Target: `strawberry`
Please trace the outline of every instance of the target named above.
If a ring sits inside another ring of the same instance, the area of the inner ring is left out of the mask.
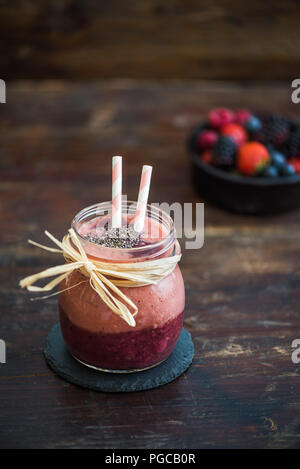
[[[241,125],[234,123],[229,123],[231,124],[227,124],[221,128],[221,134],[232,138],[238,146],[242,145],[246,141],[248,137],[247,133]]]
[[[251,176],[256,174],[263,170],[270,162],[270,156],[268,151],[266,147],[262,144],[258,142],[253,141],[244,143],[240,148],[238,152],[237,159],[237,168],[242,174]]]

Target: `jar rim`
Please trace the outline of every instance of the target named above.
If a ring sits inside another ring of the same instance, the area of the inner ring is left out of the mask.
[[[147,251],[162,247],[166,244],[166,248],[167,250],[176,238],[176,232],[172,218],[164,211],[160,209],[153,204],[147,204],[146,212],[146,216],[150,217],[167,228],[167,236],[158,241],[144,246],[125,248],[101,246],[101,249],[113,251],[112,252],[132,253],[147,254]],[[71,226],[81,241],[94,246],[98,244],[81,235],[78,229],[79,225],[85,221],[91,219],[90,216],[103,216],[106,212],[111,213],[112,207],[112,201],[105,201],[84,208],[76,214],[72,221]],[[122,201],[122,212],[128,214],[128,209],[132,210],[132,216],[136,210],[137,202],[133,201]]]

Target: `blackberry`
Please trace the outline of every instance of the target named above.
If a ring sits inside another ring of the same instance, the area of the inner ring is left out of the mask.
[[[300,151],[300,127],[299,127],[292,131],[288,140],[286,143],[286,152],[288,157],[293,157],[297,156]]]
[[[278,114],[272,114],[262,119],[262,129],[255,134],[255,139],[267,145],[273,145],[277,147],[281,145],[286,141],[289,134],[290,123],[288,119]]]
[[[213,149],[212,160],[211,162],[214,166],[222,168],[231,168],[234,166],[237,147],[233,139],[227,136],[220,136],[217,141]]]

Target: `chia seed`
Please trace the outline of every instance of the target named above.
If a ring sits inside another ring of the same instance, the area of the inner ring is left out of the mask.
[[[106,230],[104,234],[100,237],[90,235],[84,236],[87,241],[95,243],[105,247],[116,248],[124,248],[122,249],[132,248],[140,245],[141,237],[140,233],[136,232],[133,227],[127,225],[120,228],[110,228]]]

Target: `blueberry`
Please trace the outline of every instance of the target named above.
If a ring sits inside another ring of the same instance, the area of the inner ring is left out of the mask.
[[[266,177],[277,177],[279,173],[277,167],[271,165],[266,168],[265,168],[261,174],[261,176]]]
[[[257,132],[258,131],[262,128],[262,124],[260,120],[260,119],[255,116],[251,116],[248,120],[245,126],[247,131],[251,133]]]
[[[271,155],[272,164],[278,168],[278,169],[282,169],[286,164],[286,160],[285,156],[281,153],[277,151],[273,151],[272,150]]]
[[[285,176],[290,176],[295,174],[295,170],[293,166],[289,164],[285,164],[281,169],[281,174]]]

